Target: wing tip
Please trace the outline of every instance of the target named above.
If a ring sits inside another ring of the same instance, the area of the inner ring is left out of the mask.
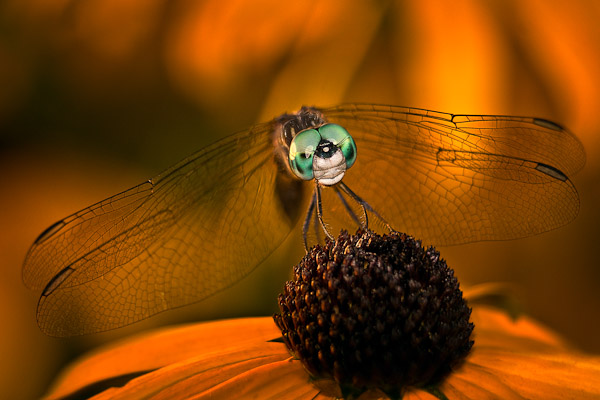
[[[48,296],[54,292],[74,271],[74,269],[70,267],[65,267],[48,282],[42,293],[42,296]]]
[[[568,177],[561,171],[553,166],[541,163],[537,163],[535,169],[551,177],[564,182],[568,180]]]
[[[534,124],[542,127],[550,129],[556,131],[563,131],[564,129],[562,126],[552,121],[541,118],[534,118],[533,121]]]
[[[63,220],[58,221],[51,225],[47,228],[35,239],[34,244],[35,245],[41,244],[42,243],[47,240],[66,225],[64,218]]]

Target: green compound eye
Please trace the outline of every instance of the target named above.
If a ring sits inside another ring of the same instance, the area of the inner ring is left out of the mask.
[[[328,124],[319,128],[319,132],[323,140],[328,140],[341,150],[346,160],[346,167],[349,168],[355,163],[357,152],[355,142],[349,133],[342,126],[335,124]]]
[[[321,139],[321,135],[314,129],[308,129],[297,134],[293,139],[290,145],[289,154],[289,164],[295,175],[304,180],[310,180],[314,178],[313,167],[313,156]]]

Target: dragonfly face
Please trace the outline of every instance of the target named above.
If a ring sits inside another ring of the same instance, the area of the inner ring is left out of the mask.
[[[278,119],[274,129],[274,136],[279,139],[280,154],[287,164],[291,173],[300,179],[309,181],[313,179],[319,184],[326,186],[331,186],[341,181],[346,170],[352,166],[356,159],[356,146],[352,137],[343,127],[335,124],[329,124],[320,111],[314,108],[304,107],[297,113],[284,115]]]
[[[321,186],[327,187],[339,184],[341,190],[345,193],[362,208],[363,220],[359,218],[349,205],[338,188],[335,189],[343,203],[346,211],[357,224],[366,229],[368,221],[367,208],[379,218],[383,220],[367,203],[351,191],[346,185],[341,183],[345,173],[356,161],[357,151],[354,140],[347,130],[340,125],[328,123],[326,119],[318,109],[303,106],[300,111],[294,114],[285,114],[277,119],[273,131],[280,159],[280,163],[286,165],[289,173],[299,179],[306,181],[315,180],[314,192],[303,226],[303,238],[305,250],[308,251],[307,233],[312,216],[315,215],[315,226],[319,225],[329,239],[334,239],[323,219],[321,192]],[[390,225],[384,222],[391,229]]]
[[[542,119],[502,116],[455,115],[419,109],[363,104],[349,104],[325,109],[306,107],[216,142],[194,154],[150,180],[78,212],[52,225],[39,236],[27,254],[23,269],[23,278],[28,287],[42,290],[37,313],[39,326],[45,333],[56,336],[69,336],[118,328],[172,308],[199,301],[235,283],[247,275],[293,231],[301,215],[305,215],[302,231],[306,248],[309,244],[308,233],[330,236],[331,227],[353,230],[358,226],[401,230],[437,246],[485,240],[511,239],[537,234],[566,224],[578,215],[579,197],[569,177],[583,166],[585,157],[582,146],[573,135],[556,124]]]

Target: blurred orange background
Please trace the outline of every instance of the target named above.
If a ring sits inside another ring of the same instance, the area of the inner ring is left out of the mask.
[[[558,331],[582,350],[600,353],[600,271],[597,254],[600,219],[600,117],[600,3],[593,1],[428,1],[414,2],[360,1],[349,3],[323,2],[140,0],[5,0],[0,6],[0,229],[0,355],[0,398],[38,398],[67,361],[100,343],[160,324],[246,315],[267,315],[275,311],[277,294],[293,265],[303,253],[299,233],[290,235],[289,240],[249,278],[205,302],[167,313],[122,330],[72,339],[52,339],[39,332],[34,318],[38,294],[25,289],[19,272],[29,245],[47,226],[73,212],[145,180],[192,152],[226,135],[305,104],[325,106],[347,101],[395,104],[456,113],[525,115],[547,118],[567,127],[581,139],[587,151],[587,167],[572,179],[581,194],[581,215],[566,227],[535,237],[509,242],[481,243],[440,249],[465,286],[483,282],[508,282],[523,310]]]

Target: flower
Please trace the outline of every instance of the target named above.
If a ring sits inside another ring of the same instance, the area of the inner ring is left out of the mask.
[[[445,399],[600,398],[600,357],[582,354],[572,348],[554,333],[527,317],[511,318],[502,311],[488,306],[477,306],[469,313],[453,274],[433,248],[423,249],[419,242],[404,234],[393,234],[383,238],[368,232],[361,232],[356,236],[340,235],[337,241],[312,250],[295,270],[295,281],[287,283],[284,295],[280,296],[281,314],[271,317],[235,319],[195,324],[158,330],[113,344],[83,357],[66,369],[47,395],[48,399],[92,396],[96,399],[134,398],[203,399],[255,398],[300,399],[359,398]],[[435,303],[434,313],[418,319],[418,325],[428,327],[424,333],[411,327],[408,341],[401,341],[405,331],[395,341],[391,339],[392,349],[379,346],[380,337],[371,330],[368,336],[367,349],[355,345],[365,339],[354,335],[366,320],[381,324],[381,314],[377,310],[383,303],[374,302],[373,315],[365,315],[364,295],[343,297],[346,306],[329,298],[328,307],[322,306],[324,297],[316,294],[329,286],[339,289],[345,279],[355,288],[365,289],[365,282],[371,294],[382,294],[379,284],[392,288],[402,285],[403,295],[378,296],[390,301],[384,308],[399,310],[392,319],[410,320],[412,314],[422,310],[423,301],[408,301],[412,293],[428,294],[428,304]],[[346,344],[336,340],[344,330],[333,324],[315,334],[328,346],[303,346],[307,338],[306,328],[317,329],[309,314],[320,315],[335,309],[336,318],[349,318],[353,311],[361,315],[360,323],[352,322],[351,336],[361,363],[344,359],[331,360],[339,351],[320,354],[318,350],[339,349]],[[457,322],[443,331],[450,338],[441,338],[435,322],[441,320],[447,325],[451,319]],[[352,266],[371,273],[368,278],[361,276],[362,283],[350,277],[359,273]],[[314,298],[301,293],[308,286],[314,286]],[[414,280],[418,274],[418,283],[400,284],[396,278]],[[322,282],[316,282],[314,273],[326,278],[326,270],[332,273]],[[376,353],[390,351],[393,357],[381,357]],[[372,271],[378,268],[385,273],[378,275]],[[394,352],[399,346],[407,351]],[[343,374],[339,373],[342,363],[345,369]],[[297,311],[306,305],[308,311]],[[437,286],[443,280],[447,286]],[[420,347],[406,350],[410,345]]]
[[[283,294],[279,296],[281,313],[274,316],[275,322],[281,330],[285,344],[315,379],[332,378],[340,387],[345,397],[356,397],[369,389],[377,389],[397,398],[408,387],[433,386],[440,382],[463,362],[473,344],[471,337],[473,326],[469,321],[471,311],[467,306],[453,272],[433,247],[425,248],[413,237],[395,232],[382,236],[369,231],[360,230],[353,237],[342,231],[336,241],[328,241],[325,246],[316,245],[294,269],[294,279],[286,283]]]
[[[98,393],[96,399],[113,398],[238,398],[325,399],[334,397],[336,388],[332,381],[316,382],[311,380],[300,361],[291,357],[283,343],[272,340],[281,336],[271,317],[259,317],[216,321],[161,329],[133,337],[97,350],[77,361],[65,370],[47,395],[47,399],[62,398],[76,393],[89,394]],[[521,398],[572,399],[598,398],[600,394],[600,357],[585,355],[573,350],[556,335],[533,320],[523,316],[514,320],[498,309],[483,306],[473,309],[471,318],[476,326],[474,348],[460,369],[452,373],[437,390],[449,399]],[[410,389],[403,399],[434,399],[435,395],[421,389]],[[126,382],[120,382],[121,387],[109,387],[122,376]],[[384,397],[383,393],[374,392],[362,396],[372,395]]]

